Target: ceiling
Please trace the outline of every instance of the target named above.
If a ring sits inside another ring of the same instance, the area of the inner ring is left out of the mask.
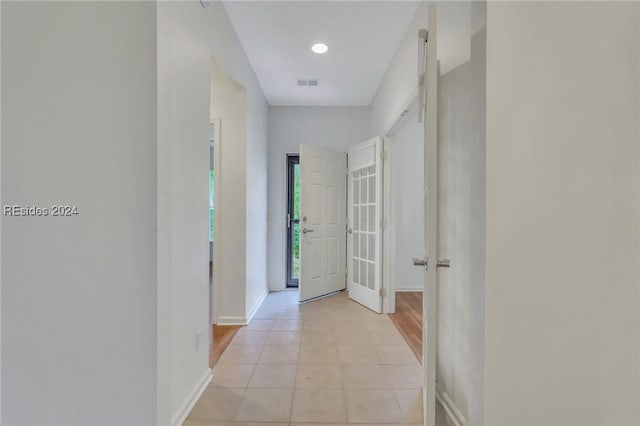
[[[369,105],[411,21],[419,6],[420,2],[390,1],[225,1],[225,7],[267,99],[271,105],[334,105],[344,106]],[[318,41],[328,45],[329,51],[322,55],[311,53],[310,46]],[[318,79],[318,87],[298,86],[295,79]]]

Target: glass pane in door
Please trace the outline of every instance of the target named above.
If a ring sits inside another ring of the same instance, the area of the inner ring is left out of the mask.
[[[286,214],[287,250],[287,268],[286,287],[297,287],[300,276],[300,226],[299,222],[300,214],[300,172],[299,157],[296,155],[289,155],[287,159],[287,210]]]

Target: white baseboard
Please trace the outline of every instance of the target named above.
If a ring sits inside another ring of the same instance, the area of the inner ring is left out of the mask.
[[[247,325],[246,318],[247,317],[241,316],[220,316],[218,319],[217,325],[224,325],[222,326],[231,325]]]
[[[397,292],[423,292],[424,288],[423,287],[409,286],[397,286],[393,289]]]
[[[268,294],[270,290],[266,290],[260,297],[258,301],[251,310],[246,317],[244,316],[220,316],[218,319],[217,325],[247,325],[251,320],[264,301]]]
[[[281,282],[277,284],[271,284],[271,282],[268,286],[268,290],[271,292],[275,292],[280,291],[287,290],[287,288],[284,282]]]
[[[269,289],[265,289],[264,293],[261,296],[258,301],[251,310],[247,316],[246,320],[246,324],[248,324],[254,316],[262,304],[269,293]]]
[[[205,389],[212,379],[212,371],[208,367],[202,378],[198,382],[188,397],[183,403],[178,411],[172,416],[172,426],[181,426],[184,422],[198,400],[201,396]]]
[[[453,400],[449,394],[440,386],[436,384],[436,397],[446,411],[448,418],[452,421],[454,426],[466,426],[467,421],[462,413],[455,404]]]

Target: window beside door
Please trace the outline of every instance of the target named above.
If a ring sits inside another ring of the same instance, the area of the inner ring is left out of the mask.
[[[286,287],[298,287],[300,274],[300,176],[299,154],[291,154],[287,156],[287,255],[287,266]]]

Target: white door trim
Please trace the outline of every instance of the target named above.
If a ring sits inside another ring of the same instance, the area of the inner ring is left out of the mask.
[[[214,127],[214,213],[214,233],[213,250],[212,295],[213,299],[211,320],[213,324],[217,324],[220,320],[221,272],[222,267],[221,258],[221,249],[222,245],[220,229],[222,229],[221,200],[223,195],[221,190],[222,170],[222,139],[221,118],[218,117],[210,120]]]
[[[394,244],[391,236],[394,236],[395,231],[392,219],[393,205],[392,207],[391,174],[392,170],[391,161],[395,139],[392,135],[382,138],[382,150],[386,153],[383,159],[381,168],[383,172],[382,180],[381,203],[382,201],[381,215],[387,226],[382,229],[382,237],[381,264],[382,268],[381,277],[382,278],[381,287],[386,290],[382,302],[382,311],[384,314],[395,313],[395,284],[392,279],[394,273],[391,253],[394,251]]]
[[[392,180],[392,161],[396,139],[396,133],[404,127],[411,120],[416,119],[419,113],[418,108],[418,90],[416,88],[405,102],[389,128],[385,133],[384,142],[384,149],[387,153],[384,165],[383,203],[384,219],[387,220],[388,226],[383,235],[383,266],[384,270],[383,277],[383,287],[386,288],[386,296],[383,301],[383,313],[395,313],[395,308],[396,292],[399,291],[397,284],[393,278],[396,274],[392,253],[394,253],[395,245],[391,237],[395,234],[396,230],[392,219],[394,216],[394,198]]]

